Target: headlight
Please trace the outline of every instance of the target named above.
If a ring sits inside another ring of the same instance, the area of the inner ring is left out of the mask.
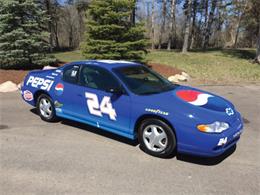
[[[215,122],[211,124],[202,124],[197,126],[198,130],[202,132],[211,133],[220,133],[224,131],[229,128],[229,124],[228,123],[216,121],[217,122]]]

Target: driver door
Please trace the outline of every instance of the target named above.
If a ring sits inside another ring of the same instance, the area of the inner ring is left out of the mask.
[[[84,103],[76,107],[79,107],[78,113],[81,118],[87,121],[92,124],[96,124],[97,127],[108,129],[110,131],[115,131],[120,134],[126,135],[130,133],[130,128],[129,130],[131,113],[130,112],[131,101],[129,96],[122,87],[117,79],[107,70],[103,68],[97,66],[87,65],[82,65],[79,77],[79,82],[80,88],[77,95],[78,99],[78,103],[82,102]],[[115,93],[112,89],[120,89],[120,93]]]

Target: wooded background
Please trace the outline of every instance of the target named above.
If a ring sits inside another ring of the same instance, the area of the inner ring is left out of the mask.
[[[81,45],[87,42],[86,35],[91,15],[87,14],[91,6],[95,2],[103,2],[108,4],[119,1],[122,2],[122,6],[134,4],[133,8],[129,17],[130,25],[143,25],[144,29],[144,37],[149,41],[145,49],[158,50],[163,49],[168,50],[177,49],[185,53],[191,50],[207,50],[213,48],[256,48],[256,53],[255,62],[260,62],[260,0],[102,0],[104,1],[96,0],[0,0],[0,61],[1,67],[8,62],[6,56],[10,59],[15,58],[19,53],[24,59],[24,53],[29,53],[35,51],[40,44],[36,44],[34,49],[23,51],[24,45],[20,44],[27,42],[27,46],[36,42],[23,40],[17,41],[22,34],[17,33],[16,26],[23,22],[16,22],[22,19],[29,21],[25,24],[21,24],[21,29],[25,29],[27,38],[30,34],[28,29],[38,25],[37,30],[47,31],[48,35],[43,37],[44,41],[49,44],[48,52],[63,51],[82,49]],[[34,15],[39,17],[32,22]],[[11,50],[12,41],[16,41]],[[40,55],[35,53],[30,58]],[[117,9],[122,13],[123,7]],[[39,11],[32,12],[33,8]],[[21,49],[16,49],[18,44]],[[94,9],[99,9],[97,5]],[[45,61],[36,59],[35,61]],[[23,64],[18,61],[15,63]],[[23,15],[31,15],[26,17]],[[8,48],[11,52],[7,52]],[[44,52],[41,48],[40,52]],[[31,58],[28,62],[32,62]]]
[[[134,22],[143,22],[146,30],[146,35],[150,40],[150,49],[183,49],[184,52],[188,49],[201,48],[203,49],[215,47],[244,47],[256,47],[260,34],[260,0],[136,0],[136,4],[134,12]],[[86,14],[85,14],[91,1],[89,0],[71,0],[63,2],[56,0],[44,0],[48,13],[51,17],[49,28],[50,34],[50,42],[54,50],[67,49],[77,49],[84,37]]]

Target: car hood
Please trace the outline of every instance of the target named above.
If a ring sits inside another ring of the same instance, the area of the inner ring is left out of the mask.
[[[217,120],[231,122],[236,119],[237,115],[233,104],[224,98],[214,94],[198,89],[186,86],[178,86],[173,90],[169,91],[158,94],[155,94],[146,96],[142,96],[142,101],[146,102],[147,107],[149,105],[151,109],[160,109],[160,111],[167,112],[172,115],[178,118],[183,115],[191,118],[201,120],[203,117],[204,121],[213,122]]]

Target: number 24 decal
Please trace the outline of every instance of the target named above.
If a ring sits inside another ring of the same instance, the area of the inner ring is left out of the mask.
[[[102,117],[103,116],[102,113],[105,114],[107,114],[111,120],[116,120],[117,115],[116,112],[111,103],[110,97],[106,96],[104,96],[100,104],[99,103],[97,95],[92,93],[85,92],[85,96],[87,99],[87,104],[89,112],[94,115]]]

